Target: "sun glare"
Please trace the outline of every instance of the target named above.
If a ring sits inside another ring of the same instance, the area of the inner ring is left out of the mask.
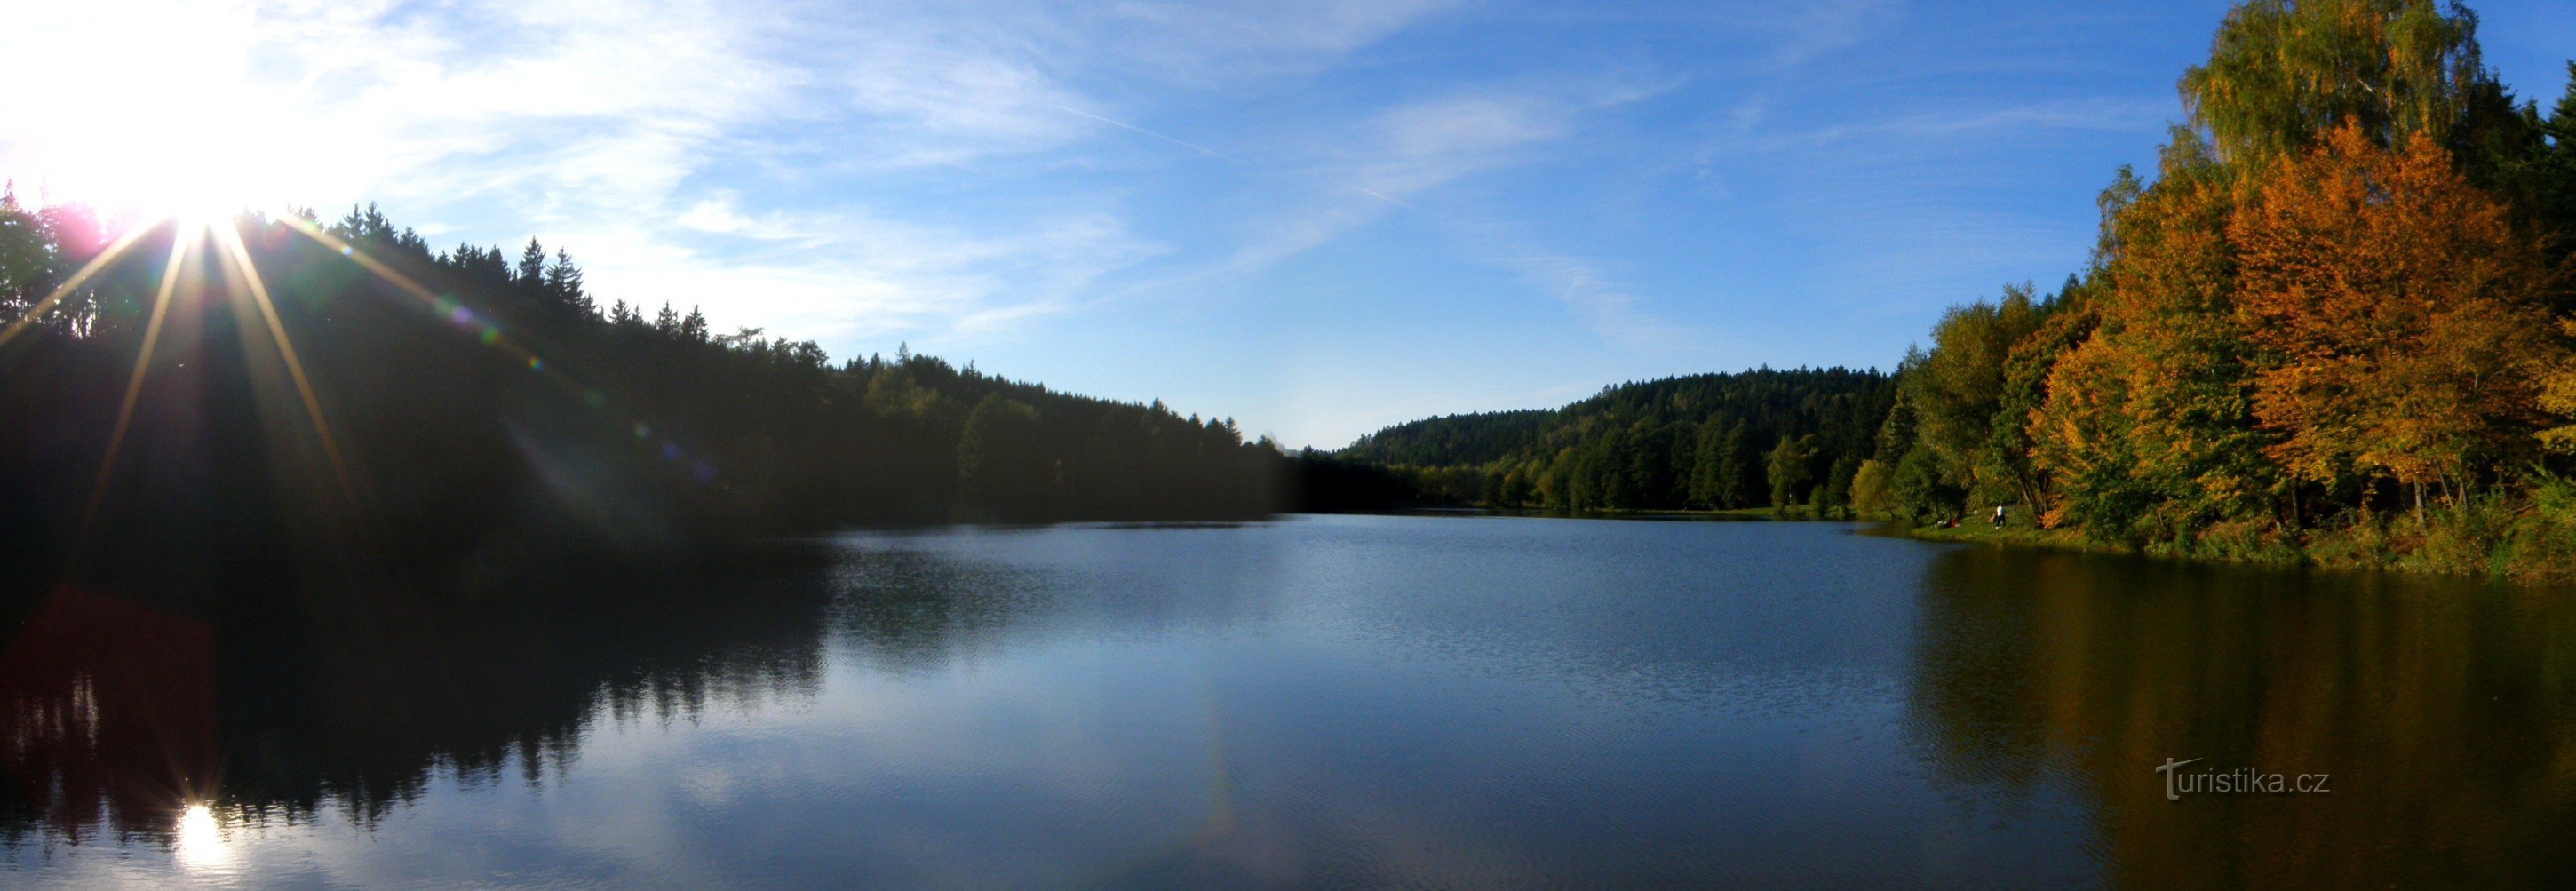
[[[234,856],[211,809],[206,804],[192,804],[185,808],[177,822],[175,843],[176,853],[181,863],[190,868],[207,868],[227,866],[233,862]]]
[[[270,209],[287,200],[315,201],[337,167],[302,99],[318,79],[307,75],[283,86],[261,71],[252,11],[232,5],[111,0],[122,15],[68,14],[16,31],[51,34],[45,43],[0,39],[15,57],[0,66],[17,73],[66,73],[67,89],[36,91],[35,108],[20,120],[39,122],[8,144],[6,173],[25,191],[41,191],[48,203],[77,203],[141,216],[210,219],[247,209]]]

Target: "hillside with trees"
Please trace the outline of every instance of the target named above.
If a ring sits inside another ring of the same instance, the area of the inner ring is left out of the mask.
[[[1810,502],[1820,487],[1835,505],[1862,461],[1875,454],[1877,433],[1894,400],[1895,382],[1883,372],[1834,369],[1765,370],[1710,374],[1622,384],[1556,410],[1459,415],[1401,424],[1366,436],[1332,458],[1382,468],[1407,487],[1402,500],[1423,504],[1468,504],[1584,510],[1729,509]]]
[[[1199,519],[1264,515],[1278,507],[1281,456],[1268,442],[1247,443],[1231,421],[1062,393],[906,351],[834,362],[819,347],[750,330],[715,332],[700,312],[601,302],[567,254],[531,242],[515,256],[469,244],[441,251],[369,208],[334,222],[253,217],[194,228],[165,222],[142,232],[84,278],[80,272],[117,246],[110,230],[78,207],[31,208],[0,196],[0,429],[0,542],[21,565],[71,560],[133,568],[116,555],[150,542],[154,564],[170,568],[372,553],[401,559],[522,558],[604,547],[623,553],[685,551],[709,543],[858,523],[956,520]]]

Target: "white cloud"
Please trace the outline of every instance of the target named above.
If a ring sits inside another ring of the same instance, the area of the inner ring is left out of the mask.
[[[1118,96],[1310,70],[1386,36],[1448,3],[1336,1],[1295,8],[1269,3],[721,3],[714,0],[461,0],[428,8],[385,0],[104,0],[43,7],[0,36],[0,77],[22,84],[87,69],[86,90],[18,92],[46,103],[0,115],[0,171],[81,198],[152,203],[154,194],[81,194],[153,159],[121,156],[106,175],[67,176],[64,161],[100,144],[144,145],[159,133],[130,124],[136,110],[163,107],[175,82],[228,111],[181,120],[193,135],[267,147],[224,169],[248,191],[247,161],[265,159],[260,197],[325,206],[373,200],[420,228],[502,243],[533,233],[576,251],[601,295],[645,304],[706,302],[719,323],[756,322],[797,337],[955,328],[987,331],[1063,310],[1091,279],[1165,250],[1129,230],[1111,194],[1040,195],[997,213],[891,213],[877,186],[902,190],[919,171],[1062,150],[1101,129],[1069,108],[1118,108]],[[192,170],[171,181],[211,178]]]

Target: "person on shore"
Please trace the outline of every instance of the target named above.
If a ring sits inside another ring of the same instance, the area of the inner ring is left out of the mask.
[[[1998,529],[2003,528],[2006,522],[2006,505],[1998,504],[1994,508],[1990,521],[1992,527]]]

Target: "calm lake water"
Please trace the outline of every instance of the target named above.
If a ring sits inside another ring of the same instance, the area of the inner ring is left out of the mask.
[[[109,592],[58,592],[23,605],[0,665],[0,884],[350,885],[1378,886],[2548,884],[2576,875],[2576,599],[2563,592],[2411,578],[2259,571],[1869,537],[1843,525],[1442,517],[1298,517],[1241,526],[980,528],[856,533],[814,542],[756,566],[592,584],[477,584],[433,595],[282,595],[211,618]],[[2184,768],[2327,775],[2323,794],[2168,793],[2165,761]]]

